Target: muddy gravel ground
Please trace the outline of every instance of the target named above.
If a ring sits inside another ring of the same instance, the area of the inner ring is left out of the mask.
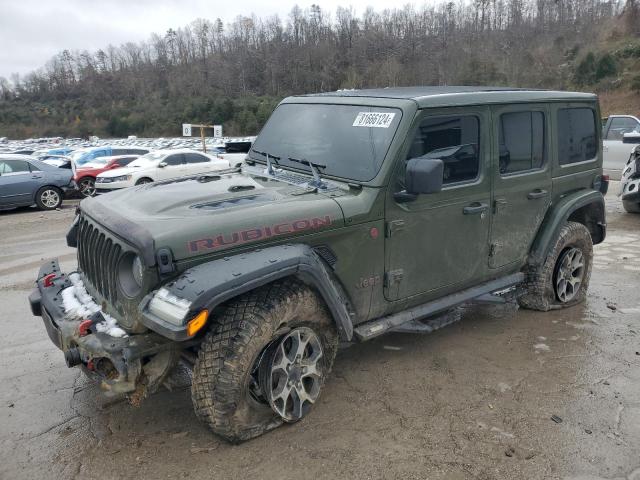
[[[32,316],[26,299],[41,261],[57,255],[67,271],[73,268],[75,251],[65,246],[64,234],[73,216],[72,202],[62,210],[44,213],[29,209],[0,213],[0,479],[31,478],[134,479],[145,478],[270,478],[528,479],[551,478],[640,480],[640,215],[625,214],[614,194],[607,196],[609,231],[607,242],[595,248],[594,268],[587,303],[572,309],[542,313],[520,310],[515,306],[470,305],[459,310],[463,321],[430,335],[391,334],[371,342],[342,349],[319,403],[305,420],[235,447],[213,436],[192,412],[187,371],[172,376],[173,391],[162,390],[136,408],[121,400],[107,399],[75,369],[66,368],[62,354],[50,343],[40,319]]]

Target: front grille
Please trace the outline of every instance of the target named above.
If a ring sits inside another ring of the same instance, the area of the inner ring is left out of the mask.
[[[115,304],[118,296],[117,281],[117,273],[118,263],[123,253],[123,247],[113,236],[106,232],[83,216],[81,216],[78,227],[78,235],[77,250],[79,267],[84,276],[84,280],[106,301]]]

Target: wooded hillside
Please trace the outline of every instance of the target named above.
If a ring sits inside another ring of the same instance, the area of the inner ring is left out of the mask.
[[[314,4],[309,9],[293,8],[287,18],[239,17],[227,26],[220,20],[197,19],[189,25],[151,36],[147,42],[107,47],[96,52],[64,50],[42,68],[26,76],[0,80],[0,135],[16,138],[49,135],[78,136],[179,135],[181,122],[224,123],[226,134],[256,134],[280,98],[292,94],[355,88],[412,85],[500,85],[583,90],[601,92],[605,113],[609,108],[640,109],[640,0],[475,0],[467,2],[444,2],[436,5],[377,11],[368,9],[360,15],[345,7],[331,13]]]

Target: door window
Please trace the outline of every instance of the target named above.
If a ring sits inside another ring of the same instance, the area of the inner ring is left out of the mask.
[[[182,164],[183,162],[183,155],[181,154],[174,154],[169,156],[163,161],[169,166],[177,166]]]
[[[500,116],[499,125],[499,166],[501,174],[510,174],[530,170],[538,169],[543,166],[545,158],[545,137],[544,116],[543,112],[528,111],[524,112],[505,113]]]
[[[606,140],[622,141],[624,134],[636,131],[640,131],[640,125],[635,119],[622,117],[623,118],[613,118],[610,125],[609,129],[607,133]]]
[[[558,110],[558,130],[557,134],[558,142],[558,156],[560,165],[564,165],[588,161],[595,159],[598,151],[597,135],[596,130],[596,118],[593,110],[589,108],[566,108]]]
[[[413,140],[406,160],[419,157],[440,159],[444,162],[443,185],[474,181],[478,176],[479,172],[480,142],[479,119],[475,116],[468,115],[464,116],[448,116],[426,117],[420,124]]]
[[[30,172],[29,163],[25,161],[19,160],[4,160],[0,162],[0,175],[26,173]]]
[[[185,155],[186,163],[188,164],[203,163],[208,162],[211,160],[209,158],[199,154],[191,153],[187,153],[183,155]]]

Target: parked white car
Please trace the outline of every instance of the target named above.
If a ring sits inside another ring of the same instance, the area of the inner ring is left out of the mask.
[[[99,174],[96,178],[96,193],[100,194],[119,189],[152,182],[199,174],[203,174],[228,169],[232,166],[228,160],[188,149],[178,149],[174,150],[158,150],[142,156],[132,162],[126,167],[116,169]]]
[[[628,115],[612,115],[603,121],[603,167],[604,173],[609,175],[614,180],[620,180],[622,171],[627,162],[634,147],[634,144],[623,143],[624,134],[635,132],[640,132],[640,119],[634,116]]]

